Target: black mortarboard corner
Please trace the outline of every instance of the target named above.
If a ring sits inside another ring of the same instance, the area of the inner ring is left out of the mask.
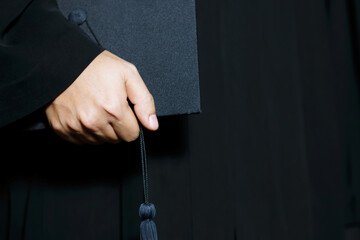
[[[139,215],[141,219],[140,228],[140,240],[158,240],[156,226],[153,220],[156,214],[156,210],[154,204],[149,202],[149,185],[148,170],[146,153],[144,136],[143,132],[143,128],[140,122],[139,123],[140,130],[139,137],[141,157],[142,173],[143,180],[144,202],[140,205],[139,210]],[[82,9],[75,9],[69,14],[68,19],[69,21],[74,23],[78,25],[81,25],[85,23],[92,35],[96,42],[101,46],[101,44],[97,38],[97,37],[91,28],[87,21],[86,12]],[[130,106],[132,104],[129,102]]]

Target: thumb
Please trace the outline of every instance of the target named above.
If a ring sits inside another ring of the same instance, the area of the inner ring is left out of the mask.
[[[127,95],[130,101],[134,106],[134,110],[136,115],[138,119],[144,127],[150,130],[154,131],[158,129],[159,125],[158,120],[156,114],[155,103],[153,97],[147,88],[145,84],[137,71],[134,71],[127,76],[125,80]]]

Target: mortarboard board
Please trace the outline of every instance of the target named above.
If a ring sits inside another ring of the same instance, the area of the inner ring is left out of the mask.
[[[86,24],[79,24],[81,29],[89,35],[94,41],[98,41],[103,47],[118,56],[134,64],[138,69],[141,76],[154,97],[158,116],[196,113],[200,112],[200,98],[198,68],[196,27],[195,0],[148,0],[144,1],[124,0],[58,0],[59,7],[65,18],[79,10],[85,14]]]

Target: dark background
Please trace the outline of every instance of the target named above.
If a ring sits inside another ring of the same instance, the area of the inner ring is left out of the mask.
[[[159,209],[157,221],[161,237],[168,239],[329,239],[358,238],[356,227],[359,222],[359,109],[358,101],[359,5],[356,1],[239,1],[231,0],[219,1],[197,0],[199,58],[202,113],[172,120],[165,119],[160,124],[177,120],[184,130],[164,137],[170,146],[154,144],[163,149],[171,149],[172,143],[185,148],[176,148],[171,156],[152,156],[151,165],[152,196]],[[171,126],[168,130],[161,125],[163,131],[173,131]],[[349,230],[344,234],[346,226]]]

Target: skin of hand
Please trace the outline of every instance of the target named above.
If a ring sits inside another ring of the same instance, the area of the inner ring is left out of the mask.
[[[157,130],[159,125],[157,120],[154,100],[142,79],[138,71],[134,65],[105,50],[94,59],[73,83],[52,102],[46,107],[46,115],[50,125],[59,136],[68,141],[77,144],[100,144],[105,142],[110,143],[117,143],[121,141],[131,142],[137,139],[139,135],[139,130],[138,119],[145,128],[153,131]],[[133,110],[130,106],[128,100],[133,104]]]

